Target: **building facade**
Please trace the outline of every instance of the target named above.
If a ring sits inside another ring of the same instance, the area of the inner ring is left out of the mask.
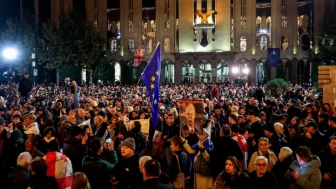
[[[232,81],[238,77],[246,77],[250,83],[262,83],[270,79],[282,78],[293,83],[301,83],[306,82],[311,68],[309,63],[319,52],[320,23],[325,19],[325,12],[334,4],[336,0],[309,0],[305,1],[289,0],[155,0],[155,6],[145,6],[145,0],[118,0],[117,6],[107,7],[107,0],[85,0],[85,8],[87,17],[94,23],[102,37],[106,40],[107,56],[112,66],[115,66],[115,80],[128,80],[123,75],[132,76],[132,80],[136,82],[153,54],[157,43],[161,44],[162,69],[161,74],[161,80],[175,83],[190,82],[222,82],[226,80]],[[73,0],[52,0],[52,19],[56,20],[62,9],[71,9]],[[281,48],[279,67],[270,67],[267,62],[268,48]],[[134,66],[134,62],[139,62],[138,66]]]

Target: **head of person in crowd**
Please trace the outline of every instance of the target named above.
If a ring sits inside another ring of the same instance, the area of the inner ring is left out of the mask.
[[[254,122],[255,118],[255,112],[252,110],[247,110],[246,114],[245,115],[246,121],[253,122]]]
[[[276,118],[277,122],[281,123],[283,126],[286,122],[286,116],[282,114],[278,115]]]
[[[255,106],[255,99],[252,97],[251,96],[248,100],[248,104],[251,106]]]
[[[28,136],[26,137],[30,140],[34,140],[39,136],[40,132],[38,127],[34,126],[33,126],[29,128],[24,131],[24,133]]]
[[[90,189],[91,187],[88,179],[85,173],[81,172],[75,172],[72,176],[72,180],[71,189]]]
[[[266,113],[262,111],[262,112],[259,113],[259,117],[261,121],[265,122],[267,117],[266,118]]]
[[[250,139],[249,138],[249,134],[248,130],[243,128],[243,130],[242,128],[239,132],[245,139],[246,140]]]
[[[245,115],[246,114],[246,110],[245,107],[241,106],[240,106],[238,111],[239,115]]]
[[[254,169],[256,170],[257,176],[258,178],[262,177],[266,174],[268,166],[268,159],[264,156],[257,156],[254,161]]]
[[[25,151],[29,152],[33,157],[37,149],[36,147],[36,143],[35,140],[30,140],[28,139],[25,143]]]
[[[326,112],[328,112],[332,111],[331,105],[328,103],[324,103],[323,106],[325,108]]]
[[[280,152],[278,156],[278,160],[281,162],[288,157],[292,155],[293,151],[288,147],[282,147],[280,150]]]
[[[335,155],[336,155],[336,136],[331,136],[329,139],[329,144],[328,144],[330,148],[332,154]]]
[[[53,140],[49,142],[47,146],[48,152],[59,152],[59,143],[55,140]]]
[[[330,116],[329,121],[329,126],[332,128],[336,128],[336,116]]]
[[[299,122],[299,121],[298,117],[294,116],[291,120],[290,125],[293,126],[298,126]]]
[[[103,121],[103,117],[99,115],[98,115],[94,117],[94,124],[96,127],[100,127],[102,125]]]
[[[31,113],[29,113],[29,114],[25,116],[24,121],[25,125],[28,126],[34,123],[36,119],[35,115]]]
[[[30,166],[32,161],[32,157],[29,152],[23,152],[18,156],[17,161],[17,166],[18,166],[22,167],[26,169],[30,169]]]
[[[289,105],[290,103],[291,108],[293,106],[297,106],[297,101],[293,99],[291,99]]]
[[[221,129],[220,136],[224,136],[227,137],[231,136],[231,128],[228,126],[223,126]]]
[[[46,176],[48,168],[47,161],[42,158],[36,158],[38,159],[34,159],[31,164],[31,171],[32,175],[36,175],[41,176],[45,175]]]
[[[205,128],[203,128],[203,132],[202,133],[198,133],[197,135],[200,142],[204,142],[210,135],[207,129]]]
[[[278,122],[274,123],[274,128],[277,133],[283,135],[284,133],[284,128],[283,124],[282,124]]]
[[[0,133],[1,135],[3,131],[5,126],[6,126],[5,122],[3,118],[4,117],[0,117]]]
[[[239,115],[237,118],[237,124],[241,124],[245,123],[245,117],[243,115]]]
[[[133,138],[127,138],[121,143],[120,147],[121,145],[121,153],[122,157],[127,158],[131,157],[136,154],[135,153],[136,146],[135,142]]]
[[[241,174],[243,170],[242,169],[241,165],[239,161],[236,157],[232,156],[230,156],[226,159],[225,164],[225,170],[224,170],[226,174],[233,176],[236,175],[236,176]]]
[[[43,136],[45,137],[46,141],[50,141],[54,139],[55,137],[56,132],[55,128],[51,126],[52,127],[47,127],[44,131]]]
[[[170,142],[171,142],[170,148],[172,151],[174,153],[178,151],[182,150],[184,141],[183,140],[180,136],[176,136],[172,137]]]
[[[312,121],[309,121],[305,126],[307,132],[310,132],[308,133],[313,134],[317,131],[318,127],[317,123]]]
[[[147,161],[152,159],[152,157],[150,156],[142,156],[141,158],[140,156],[139,163],[139,169],[142,174],[143,174],[143,172],[144,166]]]
[[[134,109],[131,113],[131,119],[138,119],[139,117],[139,112],[135,110]]]
[[[161,166],[159,162],[159,161],[153,159],[149,159],[151,160],[146,161],[144,165],[143,172],[143,179],[146,180],[153,178],[159,178],[161,174]]]
[[[17,114],[14,114],[11,119],[14,124],[20,122],[21,120],[21,116]]]
[[[101,154],[103,151],[103,143],[102,143],[100,138],[99,137],[95,137],[91,139],[89,145],[89,149],[91,154],[101,155]]]
[[[131,128],[132,132],[137,133],[141,132],[141,123],[138,121],[134,121],[132,125],[131,124]]]
[[[77,124],[76,123],[76,116],[74,115],[68,115],[67,117],[67,121],[73,125]]]
[[[263,154],[267,154],[268,152],[268,150],[270,146],[268,138],[264,137],[260,137],[262,138],[259,138],[258,143],[258,148]]]
[[[229,117],[228,121],[229,119],[229,123],[230,125],[237,124],[238,118],[237,120],[237,115],[235,114],[230,114]]]
[[[305,146],[301,146],[297,148],[295,152],[297,161],[300,165],[302,165],[312,160],[313,158],[311,151]]]

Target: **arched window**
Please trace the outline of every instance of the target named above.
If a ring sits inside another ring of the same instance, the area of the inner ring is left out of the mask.
[[[240,51],[245,52],[247,49],[247,40],[245,36],[242,36],[240,39]]]
[[[267,36],[266,35],[262,35],[261,37],[260,35],[260,49],[263,51],[267,50],[268,45]]]
[[[263,83],[264,79],[264,66],[262,62],[260,62],[257,64],[256,71],[256,81],[259,85]]]
[[[174,81],[175,75],[175,67],[173,63],[168,63],[167,65],[166,63],[165,70],[165,81],[167,82],[174,83],[175,79]]]
[[[195,80],[195,69],[193,68],[193,64],[191,62],[187,61],[183,61],[182,64],[182,81],[185,82],[194,82]]]
[[[114,65],[115,75],[115,81],[120,81],[121,77],[121,68],[119,63],[117,61]]]
[[[210,82],[211,80],[212,75],[212,71],[211,64],[210,63],[206,61],[202,61],[199,66],[200,82]]]
[[[128,44],[128,49],[130,53],[134,53],[134,49],[135,43],[134,39],[129,39]]]
[[[261,21],[262,19],[259,15],[256,20],[256,31],[259,31],[261,28]]]
[[[229,80],[229,63],[226,61],[221,61],[221,62],[217,64],[217,81],[220,82],[224,82],[225,80]]]
[[[118,46],[117,41],[116,39],[112,39],[111,42],[111,53],[116,53],[117,51],[117,44]]]

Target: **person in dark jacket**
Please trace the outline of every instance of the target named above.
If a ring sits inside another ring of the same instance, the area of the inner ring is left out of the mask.
[[[90,182],[92,189],[112,189],[112,184],[110,180],[110,177],[112,174],[113,169],[116,165],[118,161],[116,152],[112,143],[108,145],[105,141],[103,145],[99,137],[94,137],[90,142],[89,146],[90,152],[88,156],[84,157],[83,162],[83,171],[87,176]],[[101,158],[104,151],[107,158],[107,161]]]
[[[83,158],[87,155],[88,151],[86,144],[88,140],[88,135],[83,135],[83,131],[80,127],[76,126],[75,126],[71,128],[71,133],[70,131],[71,136],[65,140],[64,148],[63,149],[63,153],[71,160],[73,168],[73,172],[78,172],[82,171],[82,162]]]
[[[139,165],[139,158],[137,154],[135,154],[136,145],[134,139],[132,138],[126,138],[121,144],[121,156],[122,156],[120,160],[116,166],[113,173],[114,177],[112,180],[114,184],[115,184],[117,189],[131,189],[140,187],[141,185],[137,179],[141,173],[140,174]]]
[[[168,163],[168,168],[167,173],[170,178],[174,181],[175,180],[177,175],[180,171],[186,175],[184,176],[188,176],[189,174],[189,160],[188,155],[184,152],[182,151],[183,147],[183,142],[186,142],[179,136],[174,136],[171,140],[171,145],[170,147],[173,153],[173,155],[169,164]],[[178,166],[179,164],[180,166],[180,167]]]
[[[280,189],[288,189],[289,185],[289,183],[286,179],[285,181],[284,175],[287,171],[290,165],[293,161],[294,159],[292,155],[293,151],[288,147],[282,147],[279,154],[277,163],[275,165],[272,170],[272,172],[276,177],[278,182],[279,188]]]
[[[305,126],[307,128],[305,133],[302,134],[305,136],[305,140],[304,144],[309,148],[312,154],[316,155],[321,151],[322,151],[325,145],[325,139],[323,134],[318,130],[318,126],[316,122],[309,121]]]
[[[266,157],[264,156],[258,156],[257,158],[256,156],[254,163],[255,171],[254,171],[249,174],[250,180],[249,186],[250,188],[261,189],[270,189],[270,188],[274,189],[278,189],[277,179],[276,178],[271,172],[267,171],[268,163],[268,161]]]
[[[34,189],[47,189],[45,188],[52,189],[59,189],[59,186],[57,180],[53,177],[47,176],[48,165],[47,164],[45,160],[41,158],[41,159],[32,160],[34,161],[31,164],[31,172],[32,174],[29,186]]]
[[[293,117],[297,117],[300,120],[302,116],[302,114],[301,110],[297,105],[297,101],[292,99],[291,101],[290,99],[290,106],[287,111],[288,117],[288,123]]]
[[[212,174],[215,180],[216,178],[219,174],[221,172],[224,170],[224,161],[230,156],[235,156],[239,161],[243,161],[244,160],[244,156],[242,151],[237,141],[234,140],[231,136],[231,131],[230,127],[226,126],[223,126],[221,130],[221,137],[217,139],[214,143],[214,148],[211,154],[210,155],[210,166]]]
[[[171,159],[172,153],[170,148],[171,142],[170,144],[170,139],[175,136],[178,136],[180,131],[179,127],[174,121],[174,115],[172,114],[168,114],[168,118],[167,118],[165,127],[163,127],[163,131],[161,136],[162,136],[164,143],[164,147],[167,163],[169,163]]]
[[[28,73],[25,73],[21,79],[20,78],[19,87],[19,91],[18,89],[19,94],[21,97],[21,101],[23,101],[27,102],[29,98],[29,93],[31,90],[33,86],[32,83],[28,77]]]
[[[17,165],[14,169],[14,170],[9,176],[10,188],[17,189],[27,189],[29,185],[30,175],[29,169],[32,159],[31,155],[27,152],[24,152],[20,154],[17,160]]]
[[[320,157],[321,164],[321,168],[320,168],[322,176],[323,177],[322,180],[321,188],[336,188],[336,167],[333,165],[336,165],[336,136],[331,136],[329,140],[329,146],[328,146],[318,154],[319,159]]]
[[[152,160],[149,160],[145,163],[143,171],[143,175],[144,183],[141,189],[152,189],[156,188],[161,189],[172,189],[174,188],[170,185],[161,183],[159,179],[161,172],[161,168],[160,163],[156,160]]]

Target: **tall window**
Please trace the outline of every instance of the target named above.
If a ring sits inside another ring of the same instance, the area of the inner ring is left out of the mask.
[[[266,35],[262,35],[261,37],[260,35],[260,48],[262,51],[266,51],[268,46],[268,42],[267,37]]]
[[[111,42],[111,53],[116,53],[117,51],[117,40],[116,39],[112,39]]]
[[[256,81],[258,84],[262,84],[264,80],[264,67],[262,62],[260,62],[257,64],[256,71]]]
[[[134,12],[133,4],[133,0],[129,0],[129,32],[133,32],[133,28],[134,22],[133,23],[134,19],[134,14],[133,10]]]
[[[201,62],[203,63],[200,63],[199,67],[200,81],[203,82],[210,82],[211,80],[212,75],[212,71],[211,64],[209,62],[205,61]]]
[[[134,39],[129,39],[128,44],[128,49],[129,53],[133,53],[134,51],[134,47],[135,43]]]
[[[247,40],[245,36],[242,36],[240,39],[240,51],[245,52],[247,49]]]
[[[182,63],[182,81],[185,82],[194,82],[195,80],[195,69],[194,69],[192,64],[190,63],[192,62],[184,61]]]
[[[246,27],[246,0],[241,0],[241,27],[242,29],[246,29],[247,25]]]
[[[287,28],[287,0],[282,0],[282,11],[281,24],[282,28]]]
[[[165,31],[169,30],[170,25],[169,16],[169,5],[170,1],[169,3],[170,0],[165,0]]]
[[[174,64],[168,63],[170,64],[166,64],[165,69],[166,79],[165,77],[166,82],[169,82],[174,83],[174,76],[175,78],[174,72],[175,74],[175,69]]]
[[[115,75],[115,81],[120,81],[121,77],[121,68],[119,63],[117,61],[114,65]]]
[[[229,63],[226,61],[221,61],[221,62],[217,64],[217,80],[218,82],[222,82],[229,79]]]

